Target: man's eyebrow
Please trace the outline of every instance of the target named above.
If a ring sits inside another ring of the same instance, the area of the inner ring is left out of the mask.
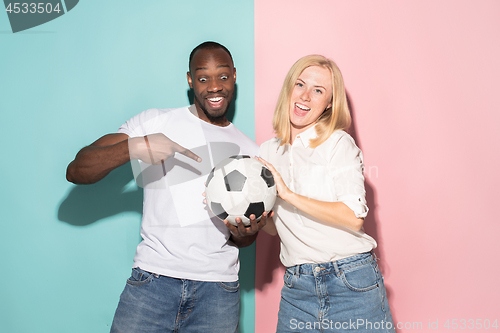
[[[218,68],[230,68],[230,66],[226,64],[224,65],[220,65],[216,67]],[[201,70],[206,70],[209,68],[205,67],[198,67],[194,69],[196,70],[194,71]]]

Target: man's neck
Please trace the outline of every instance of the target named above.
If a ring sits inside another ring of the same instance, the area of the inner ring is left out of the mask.
[[[188,108],[191,113],[200,119],[206,122],[217,126],[224,127],[228,126],[231,123],[224,117],[223,119],[222,117],[220,121],[211,121],[201,109],[195,104],[192,105],[188,107]]]

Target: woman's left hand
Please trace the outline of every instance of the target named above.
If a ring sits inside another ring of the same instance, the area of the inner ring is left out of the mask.
[[[278,194],[282,199],[286,201],[286,197],[290,195],[292,192],[286,185],[283,180],[280,174],[275,168],[272,164],[259,157],[256,157],[259,161],[265,165],[271,172],[275,181]]]

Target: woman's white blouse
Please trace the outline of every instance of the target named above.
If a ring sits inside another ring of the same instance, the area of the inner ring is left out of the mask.
[[[337,130],[322,144],[314,149],[309,146],[309,140],[316,137],[315,126],[303,132],[296,137],[292,145],[279,146],[280,142],[276,137],[261,144],[260,156],[274,166],[281,175],[286,185],[294,192],[304,196],[322,201],[335,202],[342,202],[352,209],[357,217],[366,217],[368,210],[366,203],[363,171],[364,167],[362,152],[356,145],[352,137],[344,131]],[[280,257],[283,264],[287,267],[305,263],[319,263],[339,260],[359,253],[368,252],[377,246],[375,240],[363,231],[356,232],[344,227],[327,225],[278,198],[274,207],[275,214],[274,219],[281,241],[281,250]]]

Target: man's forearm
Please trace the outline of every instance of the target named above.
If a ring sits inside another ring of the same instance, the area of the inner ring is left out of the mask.
[[[127,139],[116,142],[112,141],[110,145],[97,145],[95,143],[80,150],[73,161],[68,166],[66,176],[67,180],[76,184],[92,184],[102,179],[114,169],[126,163],[130,160],[128,144]]]

